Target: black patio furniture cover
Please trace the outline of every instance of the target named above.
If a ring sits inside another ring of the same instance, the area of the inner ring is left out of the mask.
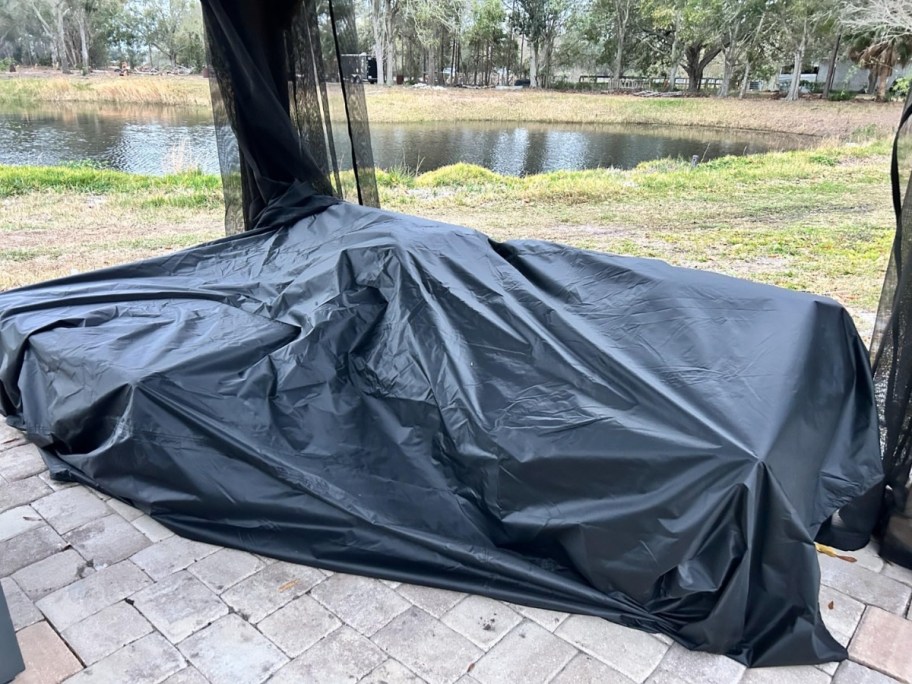
[[[203,0],[216,77],[227,79],[234,98],[226,105],[237,136],[247,232],[170,255],[0,293],[0,411],[42,449],[54,477],[85,483],[149,514],[186,537],[334,570],[459,590],[544,608],[588,614],[667,635],[688,647],[725,654],[749,665],[809,664],[844,658],[846,652],[826,630],[818,607],[819,570],[813,541],[828,530],[834,512],[883,485],[878,422],[868,353],[847,312],[836,301],[659,262],[590,252],[543,241],[496,242],[470,229],[339,201],[332,186],[313,177],[331,173],[310,157],[278,114],[288,108],[249,104],[259,115],[245,121],[249,98],[269,98],[277,55],[259,61],[256,41],[286,41],[294,4]]]

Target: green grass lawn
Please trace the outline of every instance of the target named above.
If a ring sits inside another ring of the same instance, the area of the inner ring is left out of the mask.
[[[862,143],[833,143],[811,150],[718,159],[691,169],[688,164],[667,160],[645,163],[632,170],[597,170],[551,173],[521,178],[502,176],[475,166],[457,165],[414,176],[399,171],[378,173],[383,207],[480,229],[496,239],[543,239],[600,251],[659,258],[675,264],[723,272],[781,286],[834,296],[859,316],[875,311],[893,232],[888,176],[889,142],[879,139]],[[0,289],[136,259],[220,237],[223,233],[219,177],[192,172],[162,177],[147,177],[90,168],[0,167]]]

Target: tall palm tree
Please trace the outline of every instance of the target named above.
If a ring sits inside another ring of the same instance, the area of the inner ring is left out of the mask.
[[[905,67],[912,59],[912,34],[881,37],[869,33],[858,36],[853,42],[849,52],[849,57],[861,67],[869,69],[875,84],[876,100],[885,101],[888,82],[895,69]]]

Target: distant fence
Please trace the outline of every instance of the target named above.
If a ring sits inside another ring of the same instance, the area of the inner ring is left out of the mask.
[[[670,90],[668,78],[625,78],[617,79],[607,75],[581,75],[578,83],[588,83],[601,86],[608,90],[623,91],[662,90]],[[718,78],[703,78],[701,82],[701,89],[708,90],[717,90],[721,87],[722,79]],[[689,78],[675,78],[674,89],[683,90],[689,88]]]

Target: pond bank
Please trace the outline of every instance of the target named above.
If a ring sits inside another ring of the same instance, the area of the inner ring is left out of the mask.
[[[610,95],[531,90],[510,91],[451,88],[441,89],[368,86],[366,90],[370,121],[391,123],[450,121],[562,123],[569,124],[642,124],[670,126],[693,126],[778,132],[844,138],[856,135],[887,134],[895,130],[900,111],[900,103],[803,101],[792,103],[767,99],[667,98],[642,98],[626,95]],[[31,76],[24,72],[0,77],[0,104],[12,104],[81,102],[209,107],[209,82],[198,76],[125,76],[93,75],[89,77]],[[337,93],[330,95],[337,100],[336,111],[341,111]]]
[[[859,144],[834,144],[817,149],[718,159],[692,168],[670,159],[647,163],[628,171],[602,169],[576,172],[556,172],[521,178],[499,175],[478,167],[459,164],[416,176],[399,171],[378,173],[383,207],[476,228],[499,240],[531,238],[557,241],[588,249],[663,259],[675,264],[723,272],[781,286],[834,296],[864,321],[875,310],[893,233],[888,178],[888,141],[881,139]],[[154,255],[221,236],[222,210],[219,178],[199,173],[152,177],[86,168],[0,166],[0,289]]]

